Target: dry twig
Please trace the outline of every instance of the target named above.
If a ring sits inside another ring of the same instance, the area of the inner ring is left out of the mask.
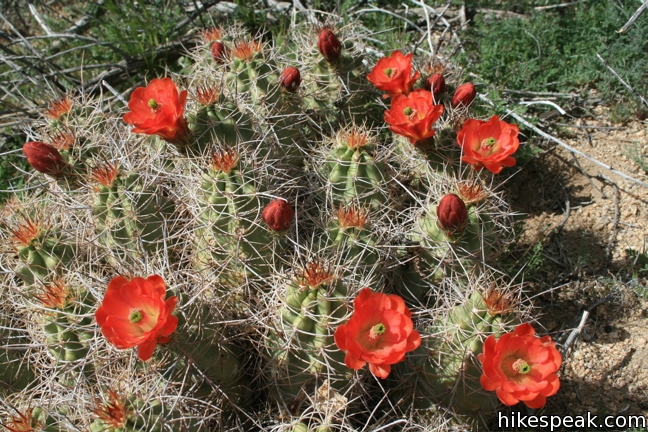
[[[627,31],[630,27],[637,19],[648,7],[648,0],[644,0],[643,4],[635,12],[628,21],[621,29],[616,32],[620,33],[623,33]]]
[[[621,83],[635,96],[645,105],[648,107],[648,102],[628,84],[624,81],[614,69],[610,67],[604,59],[597,53],[597,57],[603,64]]]

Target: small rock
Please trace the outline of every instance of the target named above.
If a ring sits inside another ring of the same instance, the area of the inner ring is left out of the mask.
[[[228,2],[220,2],[215,5],[215,8],[218,12],[226,14],[232,14],[236,13],[238,9],[238,5],[236,3]]]

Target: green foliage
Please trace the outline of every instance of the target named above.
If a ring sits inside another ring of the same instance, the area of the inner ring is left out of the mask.
[[[476,14],[467,45],[466,65],[486,81],[500,88],[523,90],[562,92],[578,92],[594,86],[605,100],[612,105],[628,106],[632,99],[614,76],[607,71],[596,57],[597,52],[641,94],[648,93],[648,59],[645,55],[648,45],[648,22],[639,20],[624,34],[617,34],[617,30],[622,27],[636,8],[635,2],[626,1],[610,2],[599,0],[576,5],[572,7],[544,10],[521,10],[530,14],[527,19],[519,18],[498,19],[491,14]]]
[[[18,189],[24,185],[24,179],[20,173],[20,170],[28,170],[28,164],[19,150],[24,143],[22,134],[18,134],[8,128],[6,136],[0,136],[0,153],[4,153],[0,161],[0,205],[13,194],[7,191]]]
[[[624,154],[635,162],[642,168],[644,172],[648,173],[648,161],[646,157],[642,154],[640,149],[637,143],[634,143]]]

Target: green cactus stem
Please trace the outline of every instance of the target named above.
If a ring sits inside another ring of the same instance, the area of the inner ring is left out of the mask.
[[[11,231],[18,255],[24,266],[16,270],[16,275],[20,277],[26,284],[31,285],[38,281],[46,282],[56,277],[75,256],[75,248],[67,243],[63,234],[39,225],[28,217],[23,220],[21,225]]]
[[[335,144],[322,168],[323,173],[327,180],[330,190],[332,201],[335,206],[349,204],[354,202],[369,205],[373,208],[379,208],[387,199],[385,189],[385,162],[375,160],[373,155],[374,145],[364,131],[359,128],[353,127],[338,134]]]
[[[346,310],[345,302],[346,288],[331,272],[315,262],[307,264],[303,272],[292,280],[287,286],[285,305],[280,311],[277,324],[269,340],[272,359],[273,382],[276,382],[278,394],[272,395],[288,405],[304,391],[308,394],[314,390],[317,379],[329,379],[331,387],[339,389],[347,384],[352,371],[344,365],[344,354],[334,345],[332,323],[340,321],[345,316]]]
[[[419,221],[410,238],[420,244],[418,251],[420,258],[420,269],[432,283],[439,283],[443,277],[456,276],[464,277],[478,270],[483,262],[487,262],[495,248],[497,240],[493,222],[488,214],[481,212],[477,206],[471,204],[468,208],[468,215],[466,227],[459,233],[448,233],[439,226],[436,214],[436,206],[430,207]]]
[[[222,270],[221,281],[228,286],[236,285],[247,278],[262,280],[275,270],[277,264],[272,261],[275,248],[282,243],[281,236],[268,230],[261,220],[261,211],[270,200],[261,193],[264,189],[250,168],[244,165],[234,150],[228,149],[215,152],[212,159],[212,165],[203,176],[203,182],[199,194],[199,204],[201,211],[198,217],[201,224],[196,230],[196,266],[202,269],[214,268]]]
[[[173,201],[163,195],[161,190],[154,185],[146,184],[145,180],[137,173],[120,173],[117,167],[110,163],[94,169],[93,178],[100,184],[95,187],[93,210],[96,217],[97,227],[100,241],[109,249],[120,255],[140,256],[164,248],[170,248],[174,242],[167,237],[172,230],[175,207]]]
[[[501,291],[491,288],[485,294],[475,291],[466,302],[458,305],[451,309],[446,316],[440,318],[425,332],[432,335],[424,340],[420,348],[413,353],[395,376],[401,382],[415,383],[414,388],[409,383],[406,392],[413,395],[415,408],[423,410],[427,409],[438,403],[450,409],[455,413],[462,416],[468,416],[477,421],[491,414],[498,405],[494,393],[483,390],[480,383],[481,366],[476,356],[482,352],[484,339],[491,334],[499,336],[517,322],[511,311],[512,303],[508,295],[503,295]]]
[[[185,149],[180,149],[190,153],[202,155],[211,150],[213,146],[236,147],[240,144],[250,142],[254,136],[254,132],[250,116],[241,110],[232,102],[214,88],[210,87],[202,87],[197,90],[199,100],[203,106],[198,111],[195,115],[189,115],[188,119],[192,133],[192,144]]]
[[[262,42],[257,41],[238,41],[231,52],[233,58],[230,64],[230,71],[226,77],[226,82],[230,89],[237,94],[247,94],[252,104],[272,106],[280,100],[281,96],[279,85],[279,75],[273,61],[264,58]]]
[[[115,392],[109,389],[107,401],[97,403],[94,413],[97,418],[90,426],[90,432],[159,432],[168,431],[170,426],[174,430],[181,430],[189,432],[197,432],[200,428],[180,420],[182,414],[156,399],[146,401],[139,397],[132,395],[122,398]]]

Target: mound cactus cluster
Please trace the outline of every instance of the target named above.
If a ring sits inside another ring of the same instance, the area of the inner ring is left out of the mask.
[[[560,356],[550,336],[536,337],[522,292],[498,267],[497,257],[511,237],[513,223],[498,185],[519,146],[518,127],[495,116],[486,121],[470,117],[476,86],[462,81],[458,70],[445,59],[396,51],[378,60],[363,47],[363,28],[309,27],[297,25],[282,46],[272,47],[237,28],[205,30],[197,48],[181,60],[182,73],[150,81],[132,92],[127,109],[109,111],[102,100],[64,96],[51,104],[22,150],[34,169],[26,192],[12,198],[3,208],[0,296],[0,389],[2,425],[9,430],[174,431],[256,430],[314,431],[391,430],[430,430],[440,424],[486,425],[498,408],[520,402],[537,409],[559,389]]]

